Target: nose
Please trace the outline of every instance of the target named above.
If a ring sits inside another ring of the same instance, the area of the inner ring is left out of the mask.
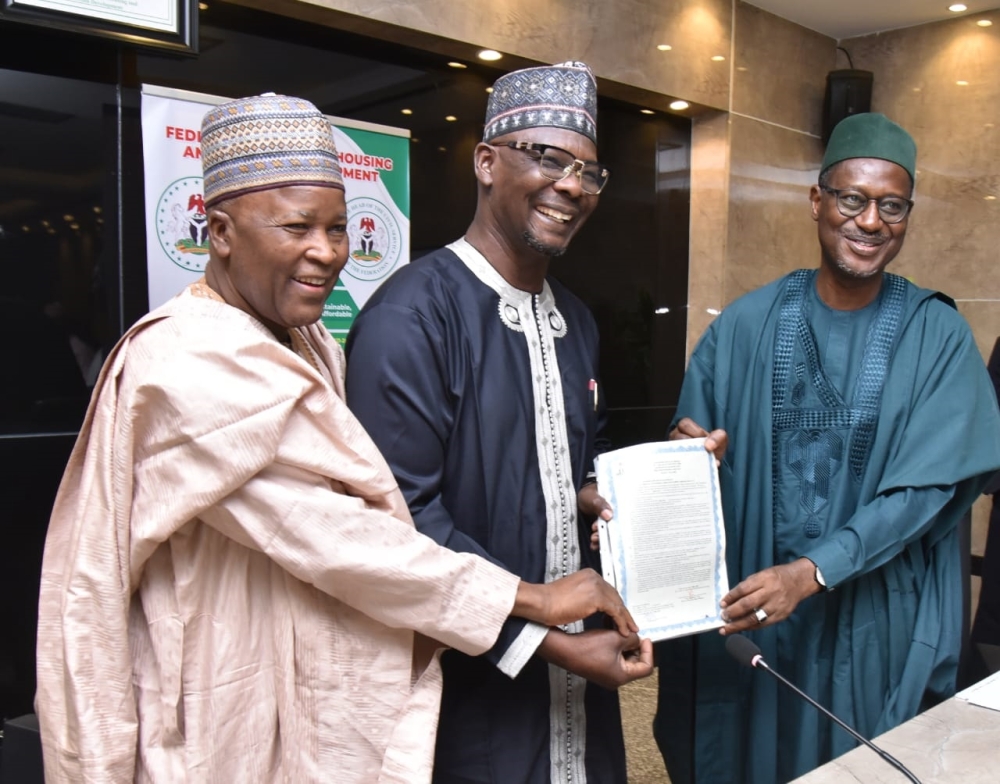
[[[558,190],[573,199],[578,199],[583,195],[582,184],[582,165],[578,162],[574,162],[570,168],[568,173],[561,179],[552,184]]]
[[[870,233],[874,233],[879,231],[883,222],[878,210],[878,206],[876,200],[869,200],[865,206],[864,210],[858,215],[854,219],[857,225],[864,230]]]
[[[326,267],[335,263],[344,251],[343,247],[346,243],[346,237],[339,235],[332,236],[323,230],[319,230],[314,233],[313,239],[306,251],[306,257]]]

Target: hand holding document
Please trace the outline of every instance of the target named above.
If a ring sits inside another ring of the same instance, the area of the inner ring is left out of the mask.
[[[724,625],[719,602],[729,590],[725,559],[725,537],[716,458],[705,450],[703,438],[636,445],[600,455],[596,462],[599,492],[611,505],[615,512],[612,521],[598,520],[601,560],[605,579],[616,587],[640,628],[639,635],[656,641],[702,632]]]

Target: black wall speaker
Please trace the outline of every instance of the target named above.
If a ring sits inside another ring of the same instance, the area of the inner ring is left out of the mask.
[[[873,72],[854,69],[832,70],[827,76],[823,113],[822,141],[827,144],[833,129],[840,121],[851,115],[870,111],[873,82]]]

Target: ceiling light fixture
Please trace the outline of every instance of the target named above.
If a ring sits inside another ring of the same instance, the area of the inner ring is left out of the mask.
[[[676,111],[682,111],[689,108],[689,102],[682,100],[677,100],[670,103],[669,106],[670,109]]]
[[[715,62],[721,62],[725,60],[726,59],[724,56],[720,55],[716,55],[711,57],[711,60]]]
[[[453,122],[457,121],[457,117],[453,115],[449,115],[444,118],[444,119],[449,122]]]
[[[656,47],[659,51],[668,51],[672,50],[672,46],[668,44],[661,44]]]
[[[451,61],[446,64],[450,67],[457,69],[466,69],[467,65],[463,63],[455,61]]]
[[[990,195],[983,196],[985,200],[995,200],[998,198],[994,195],[990,194]]]
[[[640,110],[641,113],[645,115],[652,115],[656,113],[652,110],[644,108]]]
[[[478,58],[485,61],[496,61],[501,59],[503,55],[498,51],[490,49],[484,49],[477,54]]]
[[[962,86],[968,86],[969,82],[966,80],[957,80],[955,85]]]
[[[413,114],[413,110],[408,108],[404,108],[400,110],[403,115],[411,115]]]
[[[988,19],[981,19],[976,22],[977,26],[984,27],[988,27],[992,26],[993,22]]]
[[[494,89],[491,85],[490,87],[486,87],[485,90],[487,94],[492,94]]]
[[[967,5],[960,3],[954,3],[948,7],[948,10],[952,12],[959,13],[963,12],[967,10]]]
[[[203,11],[207,11],[209,9],[209,5],[206,3],[202,2],[198,4],[199,10]]]

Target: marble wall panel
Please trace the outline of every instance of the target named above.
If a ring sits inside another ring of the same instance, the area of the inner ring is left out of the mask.
[[[493,48],[518,57],[543,62],[555,62],[570,59],[584,59],[601,78],[719,109],[728,109],[729,102],[732,19],[732,0],[616,0],[612,2],[569,3],[565,0],[498,0],[460,3],[451,0],[239,0],[244,5],[313,18],[320,22],[405,44],[427,46],[425,41],[414,39],[414,33],[461,45],[453,50],[456,55],[472,46]],[[321,8],[331,12],[326,18],[309,13]],[[657,44],[668,44],[673,48],[667,52],[657,51]],[[710,59],[717,54],[727,58],[720,63]]]
[[[823,152],[819,138],[734,114],[731,118],[730,181],[730,205],[724,294],[726,303],[796,268],[818,266],[819,252],[815,224],[811,218],[808,199],[809,188],[816,181]]]
[[[729,114],[720,112],[696,118],[692,125],[690,235],[689,244],[688,338],[687,351],[688,357],[702,333],[725,303],[724,281],[725,273],[729,203]]]
[[[826,74],[836,66],[836,40],[742,2],[737,2],[734,26],[735,33],[732,111],[820,136],[822,127],[822,114]]]

